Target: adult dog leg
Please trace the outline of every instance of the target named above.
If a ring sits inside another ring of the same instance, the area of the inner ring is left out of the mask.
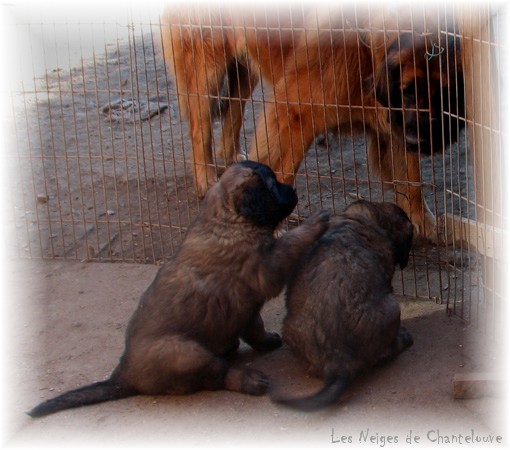
[[[261,162],[272,168],[279,181],[289,184],[294,184],[295,175],[315,135],[324,131],[324,122],[314,123],[314,118],[323,116],[319,113],[312,116],[312,107],[308,105],[286,104],[277,102],[268,105],[261,114],[257,123],[255,140],[249,154],[249,159]]]
[[[241,62],[237,60],[230,65],[228,72],[229,86],[228,99],[225,101],[226,107],[222,112],[224,118],[222,130],[222,147],[218,154],[222,156],[227,167],[234,162],[238,161],[241,153],[240,137],[240,133],[243,123],[244,113],[246,102],[250,97],[259,80],[255,72],[249,66],[249,62]]]
[[[395,153],[394,157],[396,164],[395,180],[403,182],[397,182],[395,188],[397,205],[401,207],[407,214],[418,231],[419,235],[433,241],[437,240],[437,229],[435,217],[429,208],[424,198],[423,190],[421,184],[420,157],[418,153],[412,152],[407,152],[403,149],[398,149]]]
[[[195,178],[197,194],[201,197],[204,196],[209,186],[217,180],[217,175],[213,166],[212,151],[212,120],[210,108],[210,101],[206,97],[202,97],[203,94],[196,94],[196,97],[190,96],[189,101],[189,107],[190,115],[189,120]]]
[[[204,196],[208,187],[217,180],[216,170],[213,165],[212,142],[212,126],[214,105],[218,100],[219,93],[226,74],[226,69],[233,56],[231,52],[227,51],[227,46],[222,44],[225,39],[221,32],[204,26],[204,31],[197,24],[193,27],[187,23],[170,23],[170,32],[164,31],[163,36],[163,43],[165,58],[169,67],[175,74],[180,109],[187,117],[189,121],[196,186],[198,196]]]
[[[418,153],[406,152],[403,142],[397,138],[392,140],[391,144],[380,136],[378,138],[371,136],[369,142],[369,155],[371,167],[380,173],[383,184],[383,191],[387,190],[391,185],[394,189],[396,202],[407,214],[420,235],[432,240],[436,240],[436,223],[435,218],[424,200],[421,182],[420,162]]]

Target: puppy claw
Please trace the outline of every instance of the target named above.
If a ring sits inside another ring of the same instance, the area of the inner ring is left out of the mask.
[[[264,394],[268,391],[270,383],[268,377],[263,373],[257,370],[249,368],[240,369],[236,368],[231,368],[228,372],[225,381],[225,388],[229,390],[251,395],[259,396]]]
[[[259,371],[252,369],[246,369],[243,374],[242,383],[242,387],[241,385],[242,392],[251,395],[259,396],[264,394],[268,391],[270,384],[269,378],[263,373]]]

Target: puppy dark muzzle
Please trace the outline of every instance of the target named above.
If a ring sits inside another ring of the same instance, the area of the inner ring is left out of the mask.
[[[298,198],[294,187],[276,180],[273,170],[264,164],[248,160],[238,163],[243,166],[248,167],[256,173],[266,185],[269,192],[277,204],[282,216],[281,221],[290,214],[296,206],[298,201]]]
[[[278,184],[278,188],[276,191],[276,199],[282,211],[287,216],[293,211],[296,206],[298,202],[298,198],[295,189],[291,186],[283,183],[275,182]]]

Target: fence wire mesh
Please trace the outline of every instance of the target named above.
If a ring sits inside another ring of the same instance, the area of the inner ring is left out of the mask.
[[[177,23],[171,23],[157,11],[144,18],[132,10],[111,21],[38,20],[22,14],[14,15],[7,32],[19,46],[12,64],[5,163],[8,170],[10,253],[11,257],[159,263],[172,256],[201,205],[193,177],[198,161],[192,157],[193,137],[187,110],[204,89],[184,89],[174,80],[172,63],[166,65],[161,42],[171,25],[176,26],[182,38],[194,27],[205,43],[209,34],[236,30],[244,35],[244,46],[256,48],[246,67],[237,59],[232,72],[220,84],[221,90],[205,97],[205,105],[220,112],[218,121],[211,114],[199,129],[212,128],[212,146],[218,150],[209,164],[219,171],[225,164],[220,150],[226,146],[221,128],[235,122],[221,111],[227,103],[230,113],[246,101],[237,149],[244,157],[264,132],[259,132],[272,109],[291,118],[292,104],[314,108],[318,94],[341,82],[326,76],[331,64],[341,64],[334,76],[350,77],[350,85],[363,84],[362,69],[348,73],[335,54],[347,42],[346,33],[356,36],[355,58],[367,50],[371,58],[384,45],[383,57],[388,58],[388,41],[376,45],[376,34],[398,34],[398,52],[403,53],[405,33],[417,39],[427,33],[427,23],[440,24],[434,34],[439,44],[426,47],[427,55],[414,52],[412,58],[432,58],[443,52],[460,52],[460,47],[448,47],[444,42],[466,39],[458,24],[463,13],[456,6],[416,7],[409,30],[406,21],[377,19],[380,10],[368,8],[369,21],[362,27],[345,18],[353,11],[355,20],[360,21],[355,3],[348,11],[341,8],[324,15],[295,6],[293,12],[265,10],[260,17],[245,12],[242,21],[233,21],[230,7],[204,7],[199,16],[185,13]],[[470,123],[458,102],[477,112],[479,105],[466,103],[465,92],[471,88],[451,81],[460,59],[456,53],[425,75],[429,83],[436,77],[446,93],[436,120],[447,118],[450,129],[440,139],[445,151],[419,158],[420,180],[396,176],[385,180],[369,164],[370,141],[366,125],[328,119],[342,109],[369,115],[380,106],[323,100],[321,113],[316,115],[310,142],[295,178],[299,201],[296,212],[285,226],[290,228],[319,207],[339,212],[356,198],[396,201],[397,185],[418,186],[435,218],[454,217],[478,223],[479,235],[485,236],[487,221],[480,223],[480,199],[475,186],[476,165],[485,160],[485,177],[505,166],[501,155],[488,159],[492,149],[479,148],[480,160],[473,158],[468,129],[481,126],[501,148],[504,133],[501,118],[489,124],[476,113]],[[415,245],[410,264],[394,283],[397,293],[434,299],[447,304],[448,310],[469,321],[495,320],[503,301],[500,287],[495,287],[491,258],[478,247],[478,251],[452,234],[444,218],[435,232],[444,235],[446,228],[451,235],[432,244]],[[477,9],[489,16],[489,34],[478,41],[495,55],[491,68],[492,90],[498,98],[501,90],[500,69],[504,64],[502,34],[504,13],[488,4]],[[287,92],[299,57],[314,50],[307,46],[314,32],[333,46],[306,64],[321,66],[320,79],[308,79],[307,97]],[[276,37],[279,58],[270,78],[264,73],[261,48]],[[306,124],[287,122],[290,132],[298,126],[299,146],[305,142]],[[432,102],[436,94],[416,85],[414,95]],[[248,75],[250,96],[239,93],[239,77]],[[290,37],[292,49],[283,57],[282,36]],[[192,54],[198,47],[187,48],[192,61],[199,65],[203,55]],[[498,230],[505,229],[505,217],[499,204]],[[502,177],[494,176],[494,191],[502,191]],[[281,65],[288,69],[279,85],[276,78]],[[209,68],[195,66],[196,76]],[[345,92],[348,100],[357,93]],[[401,63],[397,79],[404,74]],[[493,212],[497,207],[481,204]],[[278,97],[278,89],[287,95]]]

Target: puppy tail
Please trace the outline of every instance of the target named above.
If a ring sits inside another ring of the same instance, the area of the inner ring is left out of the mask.
[[[271,394],[271,400],[275,403],[280,404],[295,409],[303,411],[314,411],[325,408],[334,404],[346,390],[349,387],[350,383],[346,378],[331,378],[333,379],[327,380],[323,388],[315,394],[308,397],[300,398],[283,398],[275,394]]]
[[[136,395],[135,391],[122,388],[110,380],[99,382],[74,390],[70,391],[40,404],[27,413],[31,417],[41,417],[64,410],[124,398],[131,396]]]

